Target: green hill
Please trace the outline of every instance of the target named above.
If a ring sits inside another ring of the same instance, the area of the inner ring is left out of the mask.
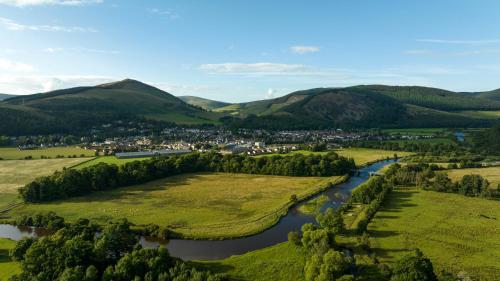
[[[3,94],[0,93],[0,101],[4,100],[8,98],[15,97],[15,95]]]
[[[219,108],[225,107],[230,105],[230,103],[222,102],[198,97],[194,96],[178,96],[178,98],[189,104],[200,107],[206,110],[215,110]]]
[[[117,120],[142,120],[146,119],[165,122],[183,124],[194,124],[213,123],[219,118],[219,114],[205,111],[187,104],[174,96],[155,87],[130,79],[92,87],[79,87],[25,96],[14,97],[0,103],[0,118],[4,121],[0,125],[0,134],[22,134],[81,131]]]
[[[468,117],[454,112],[465,108],[479,110],[498,109],[500,105],[489,101],[452,92],[437,89],[418,87],[362,86],[343,88],[320,88],[295,92],[279,98],[232,105],[221,108],[217,110],[231,113],[233,118],[226,117],[225,122],[233,126],[299,129],[312,128],[345,127],[448,127],[487,126],[491,122],[478,118]]]
[[[468,93],[467,94],[477,97],[485,99],[495,100],[496,101],[500,101],[500,89],[496,89],[496,90],[482,92],[478,92]]]

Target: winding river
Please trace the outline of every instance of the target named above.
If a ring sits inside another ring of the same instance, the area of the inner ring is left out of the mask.
[[[140,242],[145,247],[157,247],[164,244],[172,256],[178,257],[184,260],[209,260],[222,259],[234,255],[239,255],[251,251],[274,245],[283,242],[287,240],[287,235],[290,231],[299,230],[304,223],[315,222],[315,216],[304,214],[298,211],[298,208],[306,202],[301,202],[291,208],[287,214],[275,225],[264,231],[258,234],[241,238],[226,240],[195,240],[173,239],[166,241],[152,241],[142,236]],[[336,208],[346,201],[349,197],[353,189],[368,179],[370,172],[374,172],[385,166],[395,162],[395,160],[385,160],[370,165],[360,169],[345,182],[318,194],[314,198],[325,194],[329,199],[321,208],[322,211],[329,207]],[[37,237],[44,234],[43,230],[26,227],[18,227],[4,224],[0,224],[0,238],[8,238],[14,240],[18,240],[24,237]]]

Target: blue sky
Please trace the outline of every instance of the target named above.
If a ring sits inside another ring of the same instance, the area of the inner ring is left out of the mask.
[[[194,95],[231,102],[239,102],[280,96],[295,90],[319,87],[335,87],[365,84],[417,85],[438,87],[461,91],[489,90],[500,87],[500,1],[493,0],[373,1],[292,1],[207,1],[47,0],[0,0],[0,93],[26,94],[80,85],[92,85],[127,78],[137,79],[154,85],[177,95]]]

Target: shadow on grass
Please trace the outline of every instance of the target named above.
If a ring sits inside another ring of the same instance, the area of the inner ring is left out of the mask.
[[[410,191],[406,190],[403,192],[396,190],[391,192],[388,197],[385,201],[380,211],[387,212],[400,212],[404,208],[418,206],[415,204],[411,203],[411,197],[419,191]],[[388,218],[398,218],[397,216],[385,215],[387,219]]]
[[[9,255],[9,251],[6,249],[0,249],[0,263],[10,262],[12,261]]]
[[[372,248],[372,251],[376,253],[378,257],[385,259],[389,259],[400,256],[398,253],[406,253],[412,251],[408,249],[402,249],[404,248],[398,249],[394,249],[376,248]]]
[[[219,262],[196,262],[190,261],[192,262],[188,262],[189,265],[201,270],[208,271],[212,273],[218,273],[227,274],[235,268],[234,266],[223,264]],[[243,281],[243,279],[239,279],[232,276],[230,280],[239,281]]]

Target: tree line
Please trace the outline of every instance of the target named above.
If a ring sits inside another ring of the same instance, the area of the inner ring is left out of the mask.
[[[328,176],[343,175],[348,173],[355,168],[354,160],[342,157],[332,152],[325,155],[304,155],[263,157],[258,158],[242,155],[222,155],[211,151],[211,153],[195,153],[166,157],[154,158],[147,160],[130,162],[120,166],[102,163],[79,170],[73,169],[68,169],[56,172],[52,175],[39,178],[19,189],[20,196],[26,202],[43,202],[84,195],[96,191],[114,189],[120,187],[142,183],[175,175],[196,172],[218,172],[275,175],[288,176]]]
[[[171,257],[165,248],[151,249],[142,248],[133,232],[128,221],[122,220],[108,225],[102,229],[85,219],[81,219],[75,223],[60,229],[54,234],[37,239],[27,238],[20,240],[10,252],[11,257],[20,263],[21,272],[10,279],[12,281],[124,281],[136,280],[167,281],[221,281],[228,280],[225,276],[197,270],[189,267],[181,260]]]

